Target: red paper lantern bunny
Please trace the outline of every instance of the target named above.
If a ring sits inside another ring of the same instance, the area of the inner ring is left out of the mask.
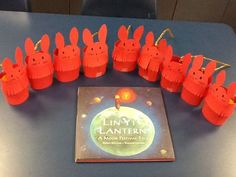
[[[113,52],[112,56],[113,60],[113,68],[119,71],[124,72],[130,72],[134,70],[135,70],[140,51],[141,48],[140,41],[141,38],[144,30],[144,26],[140,26],[136,29],[135,30],[133,34],[133,38],[129,39],[128,36],[128,32],[127,28],[123,25],[119,28],[118,32],[118,36],[119,40],[115,43]]]
[[[84,73],[86,77],[93,78],[99,77],[105,74],[107,65],[108,63],[108,47],[106,43],[107,31],[107,27],[104,23],[100,28],[98,32],[98,42],[94,42],[92,33],[87,28],[83,30],[83,41],[86,46],[84,49],[83,64]]]
[[[179,92],[186,76],[186,73],[188,69],[189,65],[191,61],[191,53],[187,54],[182,58],[178,56],[173,56],[172,46],[168,46],[166,53],[165,62],[164,60],[163,66],[163,70],[161,74],[162,75],[160,84],[162,85],[160,86],[171,92]]]
[[[210,82],[211,84],[212,78],[212,74],[213,74],[216,67],[216,63],[215,61],[211,61],[211,62],[207,64],[206,68],[204,69],[201,67],[203,63],[203,56],[196,56],[194,60],[191,68],[184,82],[183,83],[183,88],[181,94],[181,98],[186,102],[191,105],[196,106],[200,104],[203,98],[204,96],[205,98]]]
[[[42,36],[40,46],[41,44],[41,51],[35,51],[34,48],[34,44],[31,38],[27,38],[25,42],[25,48],[27,56],[26,59],[28,77],[32,88],[38,90],[43,89],[48,87],[52,84],[53,80],[53,65],[51,57],[48,50],[49,50],[50,43],[49,36],[46,34]]]
[[[202,112],[205,118],[211,123],[215,125],[222,125],[233,113],[235,108],[236,98],[235,94],[236,92],[236,82],[232,82],[229,86],[228,88],[224,87],[223,85],[225,80],[226,74],[224,70],[223,70],[217,75],[216,80],[216,82],[210,87],[207,96],[205,97],[204,104],[202,110]]]
[[[3,61],[2,66],[4,71],[0,74],[0,78],[1,82],[2,90],[7,102],[12,105],[17,105],[21,104],[27,100],[29,96],[29,84],[26,72],[26,68],[24,64],[23,63],[23,57],[22,50],[18,47],[17,46],[15,54],[16,64],[13,64],[9,58],[5,58]]]
[[[65,47],[64,38],[63,36],[59,31],[56,35],[55,42],[57,47],[54,51],[54,67],[56,74],[57,79],[62,82],[69,82],[75,80],[79,77],[80,68],[81,64],[80,55],[80,49],[77,44],[78,42],[79,35],[78,33],[78,29],[75,27],[73,27],[70,32],[70,39],[71,45],[66,45]]]
[[[142,47],[140,55],[138,61],[139,71],[139,75],[145,79],[151,82],[154,82],[158,80],[158,76],[160,72],[162,69],[162,63],[164,59],[165,53],[167,47],[167,43],[165,39],[162,39],[159,44],[158,46],[154,44],[154,34],[151,32],[149,32],[146,36],[145,41],[145,45]]]

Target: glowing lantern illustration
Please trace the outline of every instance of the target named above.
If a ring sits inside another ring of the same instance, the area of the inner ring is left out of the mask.
[[[131,103],[135,101],[136,99],[136,94],[133,89],[127,88],[123,88],[119,89],[116,95],[117,95],[121,98],[120,99],[119,101],[123,103]]]

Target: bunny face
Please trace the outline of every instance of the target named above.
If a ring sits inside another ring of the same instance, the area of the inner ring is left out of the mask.
[[[204,74],[204,70],[200,69],[199,70],[191,69],[189,73],[189,75],[194,81],[195,82],[199,83],[200,84],[208,84],[209,77],[205,76]]]
[[[108,47],[106,43],[107,32],[107,28],[105,24],[103,24],[99,30],[98,33],[98,41],[96,42],[94,42],[92,33],[91,33],[89,29],[84,29],[83,34],[83,41],[86,46],[84,49],[84,65],[88,66],[95,65],[93,66],[98,66],[103,65],[108,62]]]
[[[2,90],[7,102],[12,105],[18,105],[26,101],[29,95],[29,91],[28,87],[29,83],[28,78],[26,72],[26,68],[24,64],[23,63],[23,55],[21,49],[17,46],[15,54],[16,64],[12,63],[10,59],[6,58],[4,59],[2,64],[4,72],[0,73],[0,78]]]
[[[229,99],[230,99],[228,95],[227,94],[227,89],[226,89],[223,87],[218,86],[214,85],[213,85],[211,89],[211,92],[216,98],[222,102],[228,103]]]
[[[71,45],[66,45],[65,47],[64,39],[63,35],[59,32],[56,34],[56,38],[55,41],[59,58],[63,60],[67,60],[75,58],[80,56],[80,49],[77,44],[78,42],[78,29],[75,27],[73,27],[70,32],[70,39]]]
[[[16,60],[16,64],[13,64],[9,58],[5,58],[3,62],[3,69],[5,73],[5,80],[8,81],[17,80],[25,76],[26,76],[26,69],[23,63],[23,55],[22,51],[18,46],[16,49],[15,56]]]
[[[182,82],[184,78],[187,71],[189,65],[191,61],[191,54],[189,53],[187,54],[182,58],[175,56],[173,56],[173,50],[171,46],[168,46],[166,50],[165,60],[164,61],[164,65],[163,69],[162,76],[166,78],[167,80],[175,82]]]
[[[25,44],[25,48],[27,56],[26,61],[28,67],[34,67],[41,66],[49,64],[50,65],[52,63],[50,54],[48,52],[50,43],[48,35],[44,35],[41,39],[41,51],[38,52],[34,50],[34,45],[33,41],[29,38],[26,39]]]
[[[26,62],[28,66],[36,67],[39,66],[46,65],[51,63],[51,58],[49,54],[42,52],[37,52],[35,53],[30,56],[28,56]]]
[[[5,58],[3,62],[3,69],[5,73],[5,77],[4,79],[5,81],[9,81],[18,80],[23,73],[23,72],[22,68],[17,65],[14,65],[9,58]]]
[[[145,54],[152,58],[156,58],[160,57],[160,53],[156,46],[146,46],[146,45],[142,47],[141,55],[144,54],[145,56]]]
[[[105,43],[105,46],[103,42],[96,42],[94,43],[92,44],[94,45],[90,45],[86,47],[86,51],[87,55],[96,56],[101,56],[105,54],[107,54],[107,52],[108,48],[106,44]]]
[[[155,46],[154,41],[154,34],[151,32],[149,32],[146,36],[145,40],[145,44],[142,48],[140,56],[141,55],[146,55],[151,58],[158,58],[162,57],[160,51],[159,51],[157,46]]]
[[[211,77],[216,67],[216,62],[214,61],[210,61],[212,62],[208,63],[204,71],[201,67],[203,63],[203,56],[196,56],[193,62],[193,64],[188,74],[188,77],[192,79],[191,80],[198,84],[204,85],[208,85],[210,83],[211,79]]]
[[[136,52],[138,48],[139,49],[141,47],[139,42],[134,40],[135,39],[128,39],[125,41],[121,41],[118,43],[118,47],[122,49],[123,51],[130,52]]]
[[[67,45],[69,46],[66,46],[62,49],[58,51],[58,55],[60,59],[64,60],[68,60],[79,56],[80,55],[80,51],[79,47],[75,46]]]
[[[212,85],[209,91],[209,94],[213,95],[216,99],[222,103],[226,104],[230,104],[229,103],[231,99],[234,100],[234,96],[236,89],[236,83],[231,83],[229,87],[230,88],[225,88],[223,85],[225,81],[226,76],[226,72],[223,70],[217,75],[216,80],[217,81],[213,84]]]
[[[129,39],[128,36],[128,31],[124,25],[123,25],[119,28],[118,33],[119,42],[117,43],[117,47],[124,51],[128,52],[137,52],[137,50],[139,50],[141,46],[140,44],[140,40],[142,36],[144,29],[144,27],[142,26],[140,26],[134,31],[133,38]]]

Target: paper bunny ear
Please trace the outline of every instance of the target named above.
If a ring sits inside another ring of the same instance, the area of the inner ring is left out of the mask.
[[[60,49],[64,48],[65,43],[64,45],[64,39],[63,35],[59,32],[57,32],[56,35],[55,41],[57,49]]]
[[[84,44],[88,46],[93,44],[93,38],[92,34],[89,29],[85,28],[83,31],[83,40]]]
[[[119,40],[124,41],[128,39],[128,31],[124,25],[123,25],[119,28],[118,32],[118,36]]]
[[[16,62],[19,66],[22,65],[23,65],[23,53],[20,47],[17,47],[15,51],[15,56]]]
[[[148,32],[147,36],[146,34],[145,43],[148,45],[153,45],[154,43],[154,36],[153,32]]]
[[[223,70],[219,72],[216,78],[216,84],[220,86],[222,86],[224,84],[226,76],[226,72]]]
[[[98,32],[98,40],[101,42],[106,43],[107,32],[107,28],[106,24],[103,24],[100,28]]]
[[[34,44],[32,40],[30,39],[32,38],[27,38],[25,41],[25,49],[27,56],[29,56],[33,54],[34,52]]]
[[[12,66],[13,64],[9,58],[5,58],[2,63],[3,70],[7,73],[11,72],[12,70]]]
[[[164,55],[166,51],[167,47],[167,41],[165,39],[161,39],[159,43],[158,44],[158,48],[161,54],[162,53]]]
[[[139,27],[135,29],[133,36],[134,40],[139,41],[140,41],[141,38],[144,30],[144,26],[143,25],[139,26]]]
[[[184,55],[183,60],[183,69],[184,73],[186,73],[188,69],[189,65],[191,62],[191,57],[192,57],[191,53],[186,53],[188,54]]]
[[[48,35],[46,34],[44,34],[41,39],[41,50],[45,52],[48,52],[50,44],[50,40]]]
[[[196,69],[200,69],[203,63],[203,56],[201,55],[199,55],[195,57],[193,61],[192,68]]]
[[[232,98],[235,96],[236,90],[236,82],[232,82],[229,86],[227,92],[227,93],[231,99]]]
[[[165,61],[165,63],[169,63],[171,60],[173,56],[173,50],[172,46],[169,45],[166,50],[165,57],[164,63]]]
[[[78,30],[76,27],[73,27],[70,32],[70,36],[69,36],[71,44],[75,46],[77,46],[78,41],[79,37]]]
[[[212,61],[208,63],[205,69],[205,74],[209,77],[214,73],[216,66],[216,61]]]

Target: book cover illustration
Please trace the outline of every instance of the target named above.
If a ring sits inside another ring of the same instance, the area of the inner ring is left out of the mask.
[[[78,96],[76,129],[75,152],[75,162],[110,162],[155,161],[174,161],[175,157],[169,129],[162,96],[160,88],[130,87],[80,87],[78,90]]]

